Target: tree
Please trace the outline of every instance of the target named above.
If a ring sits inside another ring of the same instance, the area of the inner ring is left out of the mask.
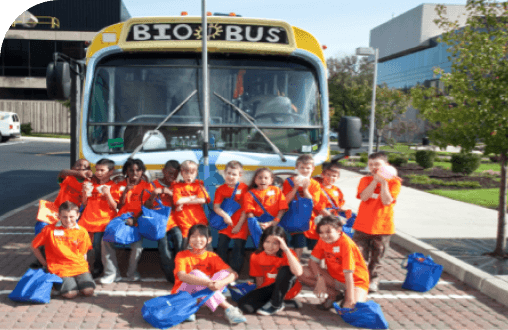
[[[508,12],[508,3],[488,0],[467,0],[467,16],[466,27],[459,28],[457,21],[450,21],[446,16],[446,7],[442,5],[435,6],[438,17],[434,22],[446,31],[439,40],[449,46],[449,59],[452,63],[450,73],[436,67],[433,72],[439,76],[445,87],[444,92],[434,88],[427,89],[417,86],[411,90],[414,106],[419,109],[422,115],[432,123],[440,125],[430,135],[441,148],[449,144],[462,147],[463,152],[470,152],[480,140],[485,144],[485,154],[493,153],[499,155],[501,160],[501,177],[499,199],[498,226],[496,248],[491,254],[495,256],[507,257],[505,232],[506,218],[506,198],[508,142],[508,64],[507,59],[508,35],[506,27]]]

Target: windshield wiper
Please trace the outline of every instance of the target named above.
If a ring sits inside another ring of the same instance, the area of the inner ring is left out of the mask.
[[[136,153],[139,152],[148,141],[152,135],[157,134],[159,128],[163,125],[178,111],[197,93],[197,89],[196,89],[180,104],[153,130],[147,131],[145,134],[145,138],[141,144],[137,147],[135,149],[131,155],[130,154],[129,158],[133,158]]]
[[[258,128],[256,124],[253,123],[253,118],[231,102],[220,95],[218,93],[214,92],[215,97],[216,96],[220,99],[227,104],[231,106],[238,112],[242,115],[244,119],[248,121],[251,125],[251,126],[255,128],[268,143],[271,147],[280,157],[283,162],[286,162],[287,160],[277,146]]]

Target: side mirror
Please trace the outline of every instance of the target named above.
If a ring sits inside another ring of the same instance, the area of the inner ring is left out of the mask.
[[[60,61],[56,62],[56,64],[53,62],[49,63],[47,67],[46,78],[47,91],[49,99],[60,100],[66,100],[70,98],[71,92],[71,83],[70,68],[69,63]]]
[[[338,130],[339,134],[339,147],[346,150],[351,149],[361,148],[362,144],[362,135],[360,131],[361,127],[361,122],[360,118],[356,117],[348,116],[343,116],[340,121]]]

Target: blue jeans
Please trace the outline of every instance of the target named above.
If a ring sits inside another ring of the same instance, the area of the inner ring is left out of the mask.
[[[166,279],[170,282],[174,283],[175,279],[174,274],[175,264],[174,260],[177,253],[181,251],[182,247],[182,243],[183,239],[181,231],[179,227],[174,227],[162,238],[158,242],[158,248],[160,256],[161,262],[161,267],[165,275]],[[170,241],[172,246],[170,248]]]
[[[103,267],[101,254],[102,256],[101,242],[104,235],[104,232],[97,232],[93,233],[93,250],[94,256],[93,273],[94,275],[99,276],[103,271]]]
[[[239,274],[243,266],[246,240],[240,239],[233,239],[233,246],[231,258],[228,258],[229,252],[229,245],[231,238],[223,234],[219,234],[218,242],[217,247],[217,253],[221,258],[224,262],[231,266],[232,269]]]

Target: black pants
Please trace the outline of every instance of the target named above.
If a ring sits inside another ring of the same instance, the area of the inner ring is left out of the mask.
[[[252,314],[262,307],[268,302],[270,301],[272,305],[277,308],[281,306],[287,293],[293,286],[296,282],[296,276],[291,271],[289,266],[285,266],[280,268],[276,278],[275,283],[271,284],[271,285],[256,289],[247,294],[238,301],[238,307],[246,314]]]

